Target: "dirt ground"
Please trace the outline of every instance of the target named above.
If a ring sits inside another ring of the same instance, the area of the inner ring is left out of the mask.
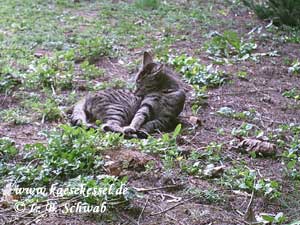
[[[254,32],[254,38],[259,48],[254,52],[268,52],[276,50],[280,56],[274,57],[263,57],[257,62],[249,60],[236,62],[230,65],[220,65],[219,68],[229,73],[230,81],[216,88],[209,89],[207,102],[198,112],[197,116],[201,122],[201,126],[196,127],[192,132],[183,132],[178,141],[178,145],[183,149],[188,151],[193,148],[200,152],[211,142],[222,143],[222,164],[227,168],[231,166],[233,161],[243,161],[246,166],[257,171],[261,176],[276,180],[280,183],[282,196],[292,196],[292,193],[299,193],[284,175],[280,157],[265,157],[253,158],[246,154],[242,154],[232,149],[231,141],[236,139],[230,132],[235,128],[240,127],[243,121],[229,117],[223,117],[215,113],[222,107],[229,107],[238,112],[249,110],[255,110],[260,119],[250,122],[268,134],[282,124],[300,124],[300,102],[282,96],[283,92],[296,87],[300,88],[300,76],[289,73],[285,59],[300,59],[300,44],[290,43],[283,43],[273,38],[263,39],[260,34]],[[156,168],[150,171],[140,171],[133,169],[125,172],[129,180],[128,185],[132,187],[149,189],[139,192],[139,197],[134,199],[126,209],[115,210],[114,218],[108,218],[104,216],[79,215],[70,215],[66,216],[51,214],[35,223],[37,224],[138,224],[142,225],[159,224],[163,225],[172,224],[198,225],[203,224],[230,225],[237,224],[249,224],[243,218],[250,200],[251,194],[222,186],[209,179],[204,179],[196,175],[183,175],[179,169],[168,171],[163,169],[157,156],[146,155],[142,157],[153,157],[157,162]],[[21,147],[28,143],[43,142],[47,140],[39,134],[41,130],[49,130],[59,124],[67,122],[66,118],[60,121],[17,125],[1,122],[0,127],[0,137],[10,137]],[[230,9],[226,15],[219,14],[215,16],[223,23],[212,28],[222,33],[222,30],[231,29],[243,34],[250,32],[254,26],[262,26],[262,32],[271,35],[265,28],[269,21],[258,20],[255,15],[246,10]],[[273,201],[260,197],[255,197],[253,204],[253,210],[257,213],[267,213],[275,215],[279,212],[284,212],[287,216],[289,221],[299,219],[300,205],[299,195],[296,194],[295,205],[280,199]],[[127,68],[118,58],[103,57],[94,64],[105,71],[105,77],[100,79],[104,81],[113,78],[118,78],[127,82],[131,82],[136,70]],[[187,40],[179,40],[170,47],[175,51],[192,55],[207,65],[210,61],[208,54],[204,51],[196,51],[205,42],[205,38],[190,30],[190,38],[194,40],[192,44]],[[185,191],[189,188],[196,188],[200,190],[213,190],[222,198],[217,203],[210,202],[205,198],[194,197]],[[16,95],[8,96],[2,93],[0,97],[1,109],[8,109],[19,105],[19,101]],[[131,62],[139,59],[142,51],[151,46],[144,46],[127,52],[126,61]],[[183,122],[187,122],[186,129],[190,127],[188,119],[192,112],[186,111],[182,118]],[[248,75],[244,80],[235,75],[241,70],[246,71]],[[109,153],[119,161],[123,153],[121,152]],[[93,17],[93,13],[80,12],[84,18]],[[189,97],[186,108],[189,109],[192,101]],[[86,91],[78,91],[78,96],[84,95]],[[278,148],[277,156],[285,150]],[[222,135],[217,131],[221,128],[223,129]],[[14,224],[27,224],[21,221]],[[222,8],[221,4],[215,6]],[[4,212],[2,208],[0,213]]]

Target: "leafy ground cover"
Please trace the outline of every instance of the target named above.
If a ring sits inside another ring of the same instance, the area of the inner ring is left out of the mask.
[[[4,224],[67,224],[251,224],[255,220],[262,224],[299,224],[300,196],[299,190],[300,124],[300,109],[299,32],[296,28],[276,27],[269,21],[261,21],[239,1],[228,0],[224,1],[83,1],[59,0],[53,1],[27,0],[3,0],[0,5],[0,168],[2,197],[0,203],[0,222]],[[132,88],[134,75],[140,63],[141,55],[144,50],[151,50],[157,59],[168,63],[180,74],[187,85],[188,99],[178,127],[170,134],[159,134],[146,140],[125,140],[116,134],[104,133],[99,130],[87,130],[68,126],[67,109],[82,96],[108,87],[119,88]],[[10,193],[11,186],[54,189],[56,194],[46,195],[43,191]],[[100,212],[79,213],[63,207],[80,203]],[[98,191],[103,191],[101,195],[76,194],[75,188],[82,186]],[[16,203],[32,211],[16,212]],[[111,187],[115,192],[106,192]]]

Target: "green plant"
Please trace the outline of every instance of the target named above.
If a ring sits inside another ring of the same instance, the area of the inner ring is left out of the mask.
[[[220,182],[224,185],[229,187],[233,189],[236,188],[250,192],[250,193],[254,191],[255,193],[259,195],[260,194],[264,196],[269,199],[278,199],[281,195],[279,183],[276,181],[265,178],[258,179],[257,176],[256,171],[252,170],[249,169],[244,166],[239,166],[226,170]]]
[[[295,99],[296,100],[300,100],[300,90],[299,90],[295,88],[292,89],[288,91],[283,92],[282,96],[289,98]]]
[[[72,87],[72,83],[74,78],[75,65],[73,60],[75,56],[73,51],[68,51],[66,52],[57,52],[54,56],[50,57],[45,56],[33,62],[29,67],[29,72],[26,76],[24,82],[26,86],[34,89],[41,88],[45,88],[58,89],[56,88],[65,89],[69,89]]]
[[[20,109],[21,108],[8,108],[10,109],[5,109],[1,111],[0,112],[0,121],[8,123],[12,123],[16,125],[25,124],[29,123],[31,120],[31,118],[25,115],[23,115],[27,113],[25,111]]]
[[[41,120],[43,122],[42,123],[46,121],[56,121],[62,118],[63,118],[63,113],[59,106],[59,102],[56,100],[59,100],[52,97],[48,98],[47,98],[41,102],[39,100],[32,98],[34,99],[29,99],[24,101],[23,104],[26,109],[35,113],[36,118]]]
[[[286,167],[286,169],[287,175],[296,180],[300,179],[299,167],[300,153],[300,137],[299,139],[300,131],[300,126],[298,125],[292,124],[290,124],[286,125],[281,125],[278,131],[284,135],[289,135],[290,139],[289,138],[289,142],[283,142],[284,146],[287,150],[283,152],[282,157],[283,155],[283,162]]]
[[[17,155],[18,151],[16,147],[14,142],[8,138],[0,138],[0,156],[1,154],[0,160],[1,162],[5,162],[10,160],[12,159]]]
[[[1,65],[1,62],[0,65],[0,92],[8,92],[12,89],[15,88],[21,84],[20,74],[19,76],[17,73],[17,71],[14,71],[10,66],[6,65]]]
[[[251,42],[246,42],[241,38],[240,38],[236,32],[232,31],[226,31],[222,34],[216,33],[209,41],[205,43],[205,48],[208,53],[216,57],[223,58],[229,58],[233,57],[233,59],[243,60],[248,59],[253,51],[257,46],[254,42],[250,41]]]
[[[243,0],[244,4],[250,8],[262,19],[270,18],[270,19],[274,20],[274,23],[278,25],[282,25],[283,24],[291,26],[299,26],[300,24],[300,2],[297,0],[269,0],[265,1],[247,0]]]
[[[63,125],[47,134],[48,145],[39,143],[31,144],[27,144],[24,150],[28,153],[25,158],[28,163],[17,164],[14,170],[9,174],[18,179],[20,184],[47,184],[52,183],[55,181],[62,181],[68,178],[73,178],[79,175],[89,174],[100,169],[103,164],[102,156],[96,155],[97,151],[117,146],[123,139],[118,134],[106,133],[97,130],[91,129],[87,131],[83,128],[76,128],[66,125]],[[30,163],[33,159],[36,163]]]
[[[98,59],[103,56],[111,56],[114,54],[112,42],[107,39],[103,37],[96,37],[92,38],[85,38],[79,39],[78,44],[79,44],[76,50],[76,59],[77,61],[81,61],[85,60],[89,62],[89,63],[93,63]]]
[[[169,63],[173,65],[177,71],[181,72],[184,76],[184,77],[187,81],[189,83],[193,85],[197,85],[201,87],[204,86],[211,87],[215,87],[223,84],[226,80],[225,72],[219,71],[211,65],[207,66],[203,65],[200,64],[198,59],[184,55],[182,55],[174,58],[170,58]]]
[[[217,191],[213,190],[204,190],[196,188],[190,188],[186,191],[191,194],[196,196],[202,201],[210,203],[218,203],[223,201],[221,200],[223,200],[221,196]]]
[[[282,212],[279,213],[275,215],[267,214],[260,214],[260,217],[258,218],[258,222],[265,224],[284,224],[287,220],[287,219]]]
[[[215,142],[211,142],[206,146],[204,150],[200,152],[200,151],[193,150],[189,156],[185,159],[180,160],[180,167],[182,171],[188,174],[193,175],[200,175],[205,166],[212,163],[216,163],[220,161],[221,159],[221,154],[222,144],[219,144]]]
[[[231,108],[229,107],[222,107],[217,111],[217,115],[218,114],[225,117],[231,117],[235,119],[242,120],[253,119],[255,116],[255,110],[244,111],[242,112],[237,112]]]
[[[208,97],[206,93],[207,89],[207,87],[206,86],[200,87],[197,85],[193,85],[194,91],[192,95],[192,104],[191,106],[192,112],[195,116],[196,114],[197,116],[198,112],[202,106],[206,104],[207,100]]]
[[[82,71],[82,73],[86,80],[93,79],[100,77],[102,77],[104,74],[104,70],[100,68],[98,68],[94,65],[89,63],[88,61],[84,61],[84,62],[80,64],[80,67]]]
[[[150,153],[149,152],[160,155],[163,161],[165,169],[170,169],[174,167],[175,166],[175,162],[180,156],[180,149],[176,142],[176,137],[180,134],[181,130],[181,124],[178,124],[174,131],[172,135],[170,135],[167,133],[163,134],[160,138],[153,137],[151,136],[144,140],[138,142],[139,148],[143,151]]]
[[[234,127],[231,132],[232,135],[236,137],[253,137],[260,138],[264,135],[264,131],[260,129],[259,128],[259,127],[254,124],[249,123],[245,122],[244,122],[238,127]]]
[[[295,74],[300,73],[300,62],[297,58],[297,61],[296,59],[288,69],[289,72]]]

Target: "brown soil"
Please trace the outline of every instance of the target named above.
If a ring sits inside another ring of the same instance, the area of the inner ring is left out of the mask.
[[[293,75],[288,73],[288,66],[283,63],[284,58],[295,59],[300,57],[299,44],[285,44],[269,41],[259,40],[259,35],[257,35],[258,52],[269,52],[272,48],[280,53],[280,57],[262,57],[259,63],[251,61],[242,62],[229,66],[219,66],[230,74],[231,81],[218,88],[209,90],[208,104],[200,110],[198,116],[203,124],[190,134],[184,134],[182,147],[187,149],[195,147],[199,149],[212,141],[220,143],[225,143],[222,154],[230,159],[243,160],[250,168],[254,168],[267,177],[281,181],[282,192],[287,194],[291,191],[288,183],[282,176],[282,168],[280,160],[269,158],[259,158],[255,159],[231,150],[229,143],[232,139],[231,130],[241,125],[243,121],[222,117],[214,114],[219,108],[227,106],[239,111],[253,109],[260,115],[260,119],[254,122],[256,126],[267,132],[281,124],[294,123],[300,123],[300,103],[281,96],[284,91],[293,87],[300,87],[300,76]],[[39,224],[142,224],[146,225],[155,224],[183,224],[190,225],[211,224],[222,225],[245,224],[242,214],[244,214],[250,199],[249,194],[242,192],[234,192],[219,186],[210,181],[194,176],[182,176],[178,170],[166,172],[161,169],[161,165],[157,165],[155,172],[138,172],[134,171],[128,172],[130,186],[138,188],[145,188],[162,187],[170,185],[182,184],[175,188],[164,188],[153,191],[146,191],[132,202],[129,209],[117,211],[116,216],[118,222],[105,222],[100,218],[73,215],[64,217],[53,215],[42,220]],[[0,136],[12,137],[19,145],[45,140],[38,132],[58,125],[49,123],[37,125],[23,125],[17,126],[6,124],[0,124]],[[231,29],[235,29],[242,34],[249,32],[253,27],[248,24],[266,25],[247,12],[241,12],[237,15],[232,11],[226,16],[220,15],[220,19],[227,21],[234,21]],[[106,70],[107,76],[127,80],[133,76],[118,59],[101,58],[96,65]],[[213,189],[223,197],[222,201],[218,203],[210,203],[200,198],[189,199],[191,196],[186,194],[184,190],[191,187],[195,187],[202,190]],[[267,201],[261,197],[257,197],[254,202],[254,211],[258,213],[262,212],[271,213],[286,211],[278,202]],[[181,41],[173,47],[178,51],[194,53],[195,48],[192,43]],[[1,108],[8,108],[17,103],[13,97],[0,96]],[[241,69],[247,71],[247,80],[242,80],[235,76]],[[198,56],[204,63],[208,62],[207,54],[203,51]],[[226,134],[222,135],[217,133],[217,128],[223,128]],[[138,59],[139,55],[129,53],[130,59]],[[183,203],[165,212],[162,211],[183,201]],[[195,34],[199,46],[204,42]],[[114,153],[109,153],[114,160]],[[182,200],[172,202],[178,198]],[[84,12],[78,15],[85,16]],[[278,149],[279,154],[283,149]],[[221,31],[223,29],[213,28]],[[225,160],[224,165],[228,165]]]

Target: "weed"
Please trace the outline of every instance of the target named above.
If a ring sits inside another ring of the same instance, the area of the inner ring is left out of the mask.
[[[14,142],[8,138],[0,138],[0,148],[1,162],[6,162],[12,159],[17,155],[18,151],[16,147]]]
[[[296,60],[292,63],[291,67],[288,68],[288,71],[293,74],[295,74],[300,73],[300,62],[298,59]]]
[[[93,79],[100,77],[102,77],[104,74],[104,70],[96,67],[95,65],[91,64],[87,61],[84,61],[84,62],[80,64],[80,68],[82,72],[82,74],[85,78],[86,80]]]
[[[267,214],[263,213],[265,214],[260,214],[260,216],[258,218],[258,222],[265,224],[270,224],[268,223],[275,224],[284,224],[287,220],[287,219],[282,212],[280,212],[275,215]]]
[[[255,110],[244,111],[242,112],[237,112],[231,108],[229,107],[222,107],[217,111],[217,115],[218,114],[225,117],[231,117],[235,119],[242,120],[251,120],[255,118],[255,114],[256,114]]]
[[[11,123],[16,125],[25,124],[29,123],[31,120],[31,118],[25,115],[23,115],[27,113],[27,112],[19,108],[11,108],[3,110],[0,113],[0,121],[8,123]]]
[[[180,165],[182,171],[188,174],[193,175],[200,175],[205,166],[212,163],[216,163],[220,161],[221,157],[220,153],[222,148],[222,144],[214,143],[216,142],[210,142],[203,151],[199,152],[194,150],[191,153],[185,160],[181,160]]]
[[[261,194],[266,197],[270,199],[278,199],[281,195],[279,183],[276,181],[271,180],[262,178],[263,179],[257,179],[257,176],[255,171],[247,168],[243,166],[239,166],[234,168],[226,170],[225,174],[220,182],[224,185],[229,187],[233,189],[237,188],[243,190],[250,192],[255,191],[256,194]]]
[[[183,55],[174,58],[170,58],[169,63],[173,65],[176,69],[178,71],[182,73],[187,81],[189,83],[193,85],[205,86],[210,87],[215,87],[220,85],[224,83],[226,79],[225,74],[224,72],[219,71],[211,65],[207,66],[203,65],[201,65],[197,59]]]
[[[223,201],[222,197],[220,195],[217,191],[213,190],[203,190],[196,188],[189,188],[187,192],[195,196],[196,196],[202,201],[210,203],[218,203]]]
[[[74,51],[70,51],[65,53],[63,52],[57,52],[54,56],[50,57],[45,56],[33,62],[29,67],[29,72],[26,76],[25,81],[25,85],[30,88],[47,88],[58,89],[56,88],[65,89],[70,89],[72,86],[72,82],[74,78],[74,62],[72,61],[74,57]]]
[[[261,132],[255,129],[257,127],[254,125],[249,123],[245,123],[243,122],[239,128],[233,128],[231,132],[231,133],[233,136],[246,137],[253,135],[258,134]]]
[[[88,89],[91,90],[95,91],[99,90],[103,90],[109,88],[119,89],[121,88],[128,87],[128,83],[125,81],[121,79],[111,79],[113,80],[102,82],[98,82],[95,84],[94,84],[91,82],[86,85],[88,85]]]
[[[62,118],[63,116],[62,110],[59,108],[59,104],[58,102],[55,98],[51,97],[52,98],[47,98],[41,102],[39,100],[32,98],[34,99],[29,99],[24,101],[23,104],[26,109],[35,113],[36,119],[40,119],[43,123],[46,121],[56,121]]]
[[[77,49],[76,50],[76,59],[77,61],[81,61],[85,60],[89,62],[89,63],[93,63],[94,62],[101,57],[106,56],[113,56],[114,52],[113,51],[112,43],[105,38],[103,37],[98,37],[94,38],[84,38],[79,40],[79,45]]]
[[[180,156],[180,150],[176,143],[176,138],[179,134],[181,130],[181,124],[179,124],[175,129],[171,137],[168,133],[163,134],[161,138],[149,137],[147,138],[149,139],[141,140],[139,143],[139,148],[143,151],[161,155],[164,165],[165,169],[170,169],[174,167],[175,166],[175,162]]]
[[[207,43],[206,41],[205,47],[206,51],[211,55],[218,58],[232,58],[235,60],[244,60],[248,59],[251,55],[251,54],[257,47],[257,46],[253,41],[247,42],[246,42],[241,38],[240,38],[236,32],[232,31],[226,31],[222,34],[216,33]]]
[[[300,90],[299,90],[295,88],[292,89],[288,91],[286,91],[281,95],[288,98],[296,99],[294,100],[300,100]]]
[[[16,71],[14,71],[11,67],[7,65],[3,65],[3,67],[0,63],[0,92],[5,92],[7,93],[14,88],[15,88],[21,83],[20,78]]]

